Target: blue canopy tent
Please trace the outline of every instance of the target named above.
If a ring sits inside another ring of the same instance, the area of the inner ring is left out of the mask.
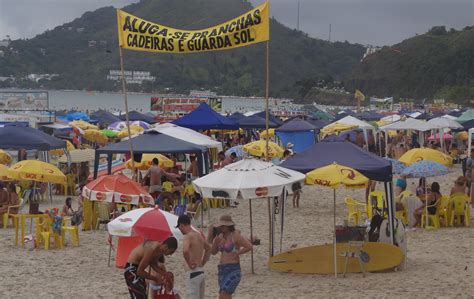
[[[307,122],[311,123],[317,130],[321,130],[324,127],[330,124],[331,122],[326,120],[320,119],[308,119]]]
[[[115,122],[118,122],[122,120],[117,116],[108,111],[104,110],[98,110],[90,115],[91,118],[98,121],[99,125],[105,127]]]
[[[241,119],[246,117],[243,114],[239,112],[234,112],[233,114],[227,117],[227,118],[232,120],[236,122]]]
[[[242,118],[237,121],[239,127],[245,129],[265,129],[266,127],[266,119],[256,115],[252,115],[252,116]],[[278,124],[274,122],[269,119],[269,128],[275,128],[279,126]]]
[[[155,118],[145,114],[141,113],[137,111],[130,111],[129,114],[129,120],[132,121],[142,121],[146,122],[150,124],[156,123],[156,122]],[[126,115],[124,114],[123,113],[120,117],[121,120],[126,120]]]
[[[315,143],[315,135],[317,130],[315,126],[308,122],[299,118],[295,118],[290,121],[284,124],[275,130],[277,137],[281,140],[284,145],[291,143],[294,145],[293,149],[294,153],[298,153],[302,152],[308,148]]]
[[[209,160],[208,149],[205,147],[181,140],[158,132],[154,130],[150,130],[141,135],[138,136],[131,139],[135,156],[147,153],[176,154],[180,153],[183,154],[196,154],[198,162],[200,177],[208,172]],[[111,173],[112,154],[117,153],[129,153],[129,139],[118,143],[110,144],[95,151],[94,178],[97,177],[100,155],[104,154],[108,156],[108,174]]]
[[[70,112],[63,116],[59,117],[60,120],[64,121],[69,122],[77,120],[82,120],[88,122],[90,121],[90,119],[89,115],[83,112],[79,112],[75,111],[77,112]]]
[[[239,129],[238,124],[233,120],[221,115],[217,112],[211,108],[205,103],[201,103],[196,109],[171,123],[183,127],[189,128],[195,130],[206,130],[213,129],[230,130],[234,130]]]
[[[357,117],[358,118],[367,121],[378,121],[384,116],[374,111],[365,111],[363,112],[358,114]]]
[[[66,148],[66,141],[57,138],[49,135],[39,130],[30,127],[9,126],[0,128],[0,148],[3,149],[19,150],[23,149],[27,150],[31,150],[35,149],[41,151],[48,151],[53,149]]]
[[[269,121],[271,121],[276,124],[277,124],[277,126],[283,125],[283,121],[282,121],[276,117],[269,111]],[[262,111],[255,114],[253,115],[257,116],[262,117],[260,118],[266,119],[266,112],[264,111]]]
[[[331,136],[314,145],[307,150],[294,156],[283,162],[280,166],[301,172],[306,173],[318,168],[328,165],[335,162],[341,165],[350,167],[360,172],[371,180],[384,182],[386,199],[387,198],[390,227],[393,227],[395,210],[392,181],[392,166],[390,162],[376,155],[364,150],[353,144],[344,140],[337,136]],[[394,243],[394,235],[392,230],[391,236]]]

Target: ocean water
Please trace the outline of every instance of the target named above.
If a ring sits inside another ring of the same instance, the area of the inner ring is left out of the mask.
[[[125,109],[124,98],[122,93],[98,92],[76,91],[56,91],[48,91],[49,95],[49,105],[50,109],[61,110],[68,110],[73,109],[85,111],[87,110],[92,111],[100,109],[105,109],[113,112],[116,111],[124,111]],[[150,100],[153,95],[151,94],[141,94],[127,93],[129,110],[136,110],[142,112],[146,112],[150,111]]]

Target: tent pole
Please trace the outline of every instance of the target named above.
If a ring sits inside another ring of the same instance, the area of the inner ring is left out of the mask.
[[[126,122],[128,137],[129,148],[131,157],[132,174],[134,179],[136,179],[135,167],[134,156],[132,139],[129,120],[129,116],[128,101],[126,87],[126,81],[124,71],[124,63],[123,50],[121,45],[119,45],[120,64],[121,68],[122,88],[124,98],[125,110]],[[121,24],[118,25],[121,27]]]
[[[334,266],[334,270],[335,278],[337,278],[337,258],[336,253],[337,255],[336,238],[336,189],[333,189],[333,223],[334,227],[333,232],[333,248]]]
[[[265,127],[267,135],[269,134],[269,43],[267,40],[266,45],[266,68],[265,89],[265,104],[266,118]],[[268,135],[266,139],[266,144],[265,157],[266,161],[269,161],[269,140]]]
[[[284,221],[285,203],[286,199],[287,195],[286,195],[287,193],[285,188],[283,188],[283,192],[281,204],[280,208],[281,218],[281,223],[280,242],[280,247],[279,251],[281,254],[282,248],[282,244],[284,228]]]
[[[271,212],[270,201],[270,197],[268,197],[267,200],[268,204],[268,208],[269,224],[269,256],[271,256],[271,252],[272,244],[271,245],[272,239],[271,225],[272,219]]]
[[[254,254],[253,237],[253,230],[252,213],[252,205],[251,200],[249,197],[249,201],[250,219],[250,237],[252,245],[251,254],[251,264],[252,274],[254,274]]]

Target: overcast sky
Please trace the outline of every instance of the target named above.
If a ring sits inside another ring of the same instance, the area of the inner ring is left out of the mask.
[[[270,0],[271,6],[271,15],[281,22],[292,28],[296,28],[297,20],[297,3],[300,2],[300,30],[307,32],[310,36],[328,40],[329,24],[332,24],[331,40],[347,41],[357,43],[377,45],[389,45],[397,43],[409,37],[426,32],[429,28],[439,25],[444,25],[448,28],[460,29],[474,24],[474,0],[298,0]],[[20,38],[30,38],[44,31],[72,20],[87,11],[110,5],[120,7],[138,0],[0,0],[0,39],[4,39],[7,34],[13,39]],[[255,4],[260,4],[264,0],[250,0]]]

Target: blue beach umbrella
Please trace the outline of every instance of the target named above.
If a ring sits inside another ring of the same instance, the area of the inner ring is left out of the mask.
[[[232,154],[233,153],[235,153],[238,158],[242,158],[244,157],[246,153],[243,151],[242,146],[243,145],[238,145],[228,149],[225,153],[225,155],[228,156]]]
[[[385,159],[392,163],[392,173],[395,174],[399,174],[403,172],[405,170],[406,166],[406,165],[399,161],[391,158],[387,158],[387,157],[383,159]]]
[[[411,165],[405,168],[401,173],[401,175],[410,178],[432,177],[441,176],[449,173],[449,169],[443,165],[439,163],[427,160],[422,160]]]

